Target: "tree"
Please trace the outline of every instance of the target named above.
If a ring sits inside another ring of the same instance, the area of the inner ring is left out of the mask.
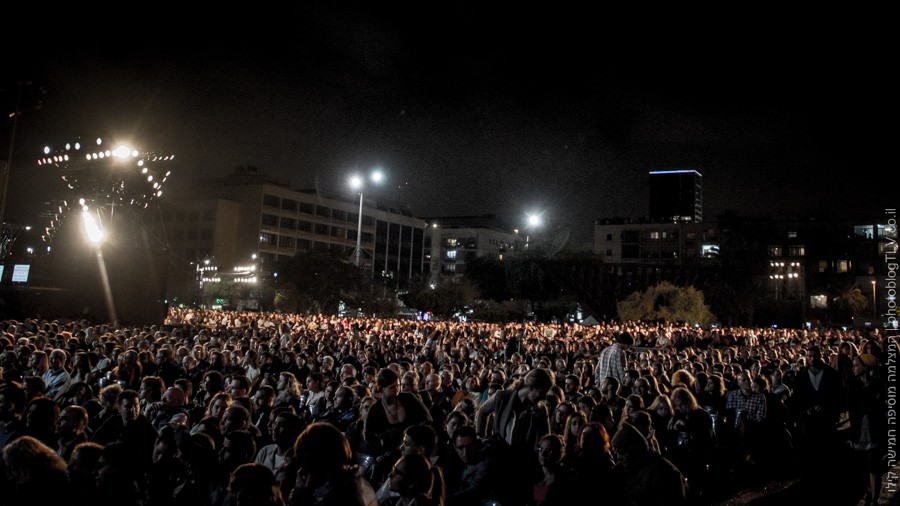
[[[704,302],[703,292],[693,287],[679,287],[667,282],[663,282],[649,288],[643,292],[634,292],[625,299],[617,304],[619,318],[624,321],[634,321],[638,320],[653,321],[662,321],[705,325],[716,319]]]
[[[449,316],[467,306],[472,307],[478,297],[478,290],[472,282],[465,279],[459,280],[447,280],[440,283],[433,288],[425,287],[413,293],[405,295],[406,304],[421,311],[430,311],[436,315]]]
[[[286,304],[290,297],[296,297],[295,306],[297,311],[303,313],[325,313],[336,312],[339,301],[344,301],[351,305],[360,305],[365,298],[367,285],[359,268],[328,251],[312,250],[299,253],[292,258],[279,260],[276,269],[279,274],[279,283],[286,288],[280,292],[280,302]],[[292,285],[296,292],[288,290]]]
[[[852,285],[840,292],[836,299],[838,307],[846,311],[855,316],[860,314],[869,307],[869,300],[858,285]]]

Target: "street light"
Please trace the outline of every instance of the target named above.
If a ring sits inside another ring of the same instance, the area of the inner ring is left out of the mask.
[[[534,229],[542,225],[542,219],[540,214],[531,213],[527,215],[526,222],[526,240],[525,247],[527,250],[529,243],[529,234],[528,229]]]
[[[873,319],[877,319],[877,304],[876,285],[876,281],[872,279],[871,283],[872,287],[873,301]]]
[[[361,262],[361,255],[362,251],[361,244],[363,205],[363,190],[365,181],[364,177],[358,174],[353,174],[350,179],[350,187],[359,192],[359,205],[358,222],[356,243],[356,247],[353,253],[353,262],[355,266],[359,267]],[[372,182],[377,184],[382,182],[384,176],[380,169],[375,169],[370,173],[369,178]]]

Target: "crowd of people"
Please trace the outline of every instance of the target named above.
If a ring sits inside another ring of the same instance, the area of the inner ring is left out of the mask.
[[[818,330],[689,327],[662,323],[552,324],[438,322],[184,309],[171,309],[164,324],[130,327],[81,321],[3,321],[0,337],[0,504],[50,504],[56,500],[95,505],[427,505],[710,504],[760,480],[790,477],[822,491],[843,490],[847,501],[877,503],[888,461],[888,364],[896,354],[897,340],[878,329]]]

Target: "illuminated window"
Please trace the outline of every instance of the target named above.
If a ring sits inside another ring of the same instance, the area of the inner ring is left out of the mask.
[[[457,251],[455,250],[448,250],[446,253],[446,258],[451,260],[455,260],[457,257]]]
[[[810,309],[827,309],[827,296],[823,295],[814,295],[810,297]]]
[[[849,268],[849,261],[847,260],[838,260],[836,263],[836,272],[839,273],[844,273],[848,272]]]
[[[659,232],[657,231],[652,231],[654,232],[650,232],[650,238],[653,239],[659,239]]]
[[[788,247],[788,256],[794,257],[805,256],[805,246],[801,245],[793,245]]]
[[[768,250],[769,257],[777,258],[782,256],[782,248],[779,246],[770,246],[769,245]]]

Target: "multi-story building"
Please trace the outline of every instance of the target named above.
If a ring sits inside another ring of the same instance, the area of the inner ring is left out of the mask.
[[[682,265],[699,260],[714,258],[719,252],[719,230],[717,225],[694,222],[634,222],[630,220],[605,220],[595,223],[593,251],[607,264],[638,263],[661,265]]]
[[[695,170],[668,170],[666,171],[650,171],[649,176],[649,217],[651,221],[676,221],[703,222],[702,174]]]
[[[272,181],[252,168],[244,168],[227,177],[195,181],[192,198],[169,204],[164,216],[172,252],[188,266],[211,258],[220,272],[245,264],[252,258],[266,266],[303,251],[322,250],[350,260],[357,243],[360,204],[358,200],[308,191],[299,191]],[[408,210],[366,200],[363,204],[361,244],[361,265],[375,275],[400,281],[420,276],[425,268],[425,221],[414,217]]]
[[[442,278],[458,278],[464,276],[467,259],[471,257],[491,257],[503,262],[504,256],[523,244],[518,233],[506,231],[493,215],[481,216],[431,218],[427,220],[430,224],[425,242],[426,248],[426,260],[430,273],[429,280],[433,283]]]

